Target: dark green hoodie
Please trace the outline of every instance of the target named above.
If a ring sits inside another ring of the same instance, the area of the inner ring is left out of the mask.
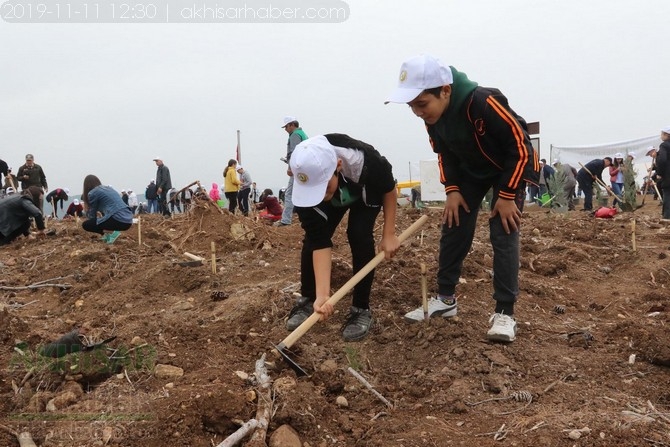
[[[465,178],[470,181],[498,183],[500,187],[500,198],[513,199],[517,188],[521,185],[522,180],[537,182],[539,169],[537,157],[527,134],[525,121],[509,107],[507,99],[496,89],[481,87],[475,82],[468,79],[467,75],[451,67],[453,77],[452,90],[449,105],[437,122],[427,127],[433,149],[439,157],[441,180],[447,193],[459,190],[459,185]]]

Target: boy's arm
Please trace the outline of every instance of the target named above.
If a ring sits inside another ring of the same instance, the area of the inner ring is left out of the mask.
[[[507,200],[515,200],[516,191],[523,180],[527,169],[532,168],[535,172],[539,172],[539,163],[535,152],[526,133],[513,112],[509,108],[504,97],[500,97],[504,104],[491,94],[486,99],[487,105],[485,116],[486,128],[496,140],[504,154],[503,168],[500,183],[499,198]]]
[[[389,259],[394,256],[400,245],[399,240],[395,233],[395,223],[397,207],[397,193],[395,188],[385,194],[383,198],[383,214],[384,218],[382,238],[379,248],[385,252],[385,258]]]
[[[313,265],[315,277],[316,291],[316,299],[314,305],[314,310],[323,315],[321,319],[326,319],[332,315],[334,311],[333,305],[326,303],[330,296],[331,264],[332,266],[332,249],[329,247],[313,251]]]

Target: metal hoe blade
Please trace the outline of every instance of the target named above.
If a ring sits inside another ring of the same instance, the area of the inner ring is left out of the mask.
[[[303,377],[309,374],[299,365],[284,351],[285,347],[280,349],[281,343],[280,346],[272,345],[275,350],[279,353],[288,364],[296,373],[297,377]]]

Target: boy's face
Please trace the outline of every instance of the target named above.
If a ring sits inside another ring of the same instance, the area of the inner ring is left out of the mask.
[[[670,134],[669,134],[665,132],[661,132],[661,140],[664,141],[670,140]]]
[[[423,92],[416,98],[408,103],[414,114],[418,117],[424,120],[426,124],[431,125],[435,124],[449,106],[451,93],[451,85],[447,85],[442,87],[439,98],[430,93]]]
[[[333,197],[338,188],[339,182],[338,176],[338,172],[342,169],[342,160],[338,159],[336,170],[332,177],[327,185],[326,192],[325,191],[324,201],[330,201]]]

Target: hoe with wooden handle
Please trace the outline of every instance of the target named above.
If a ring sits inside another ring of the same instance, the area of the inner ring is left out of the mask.
[[[307,372],[291,359],[285,351],[295,344],[307,331],[319,321],[321,314],[315,312],[303,322],[282,341],[274,347],[276,352],[280,354],[296,373],[299,376],[303,376],[308,375]],[[379,264],[386,257],[383,251],[379,253],[327,300],[328,303],[334,306],[359,282]],[[401,234],[398,238],[401,244],[428,221],[428,216],[424,215],[415,222]]]
[[[611,194],[619,200],[619,202],[623,203],[624,202],[623,198],[616,194],[611,188],[611,187],[606,184],[598,177],[592,174],[590,170],[587,168],[580,162],[580,166],[596,181],[598,185],[602,186],[607,192]]]

